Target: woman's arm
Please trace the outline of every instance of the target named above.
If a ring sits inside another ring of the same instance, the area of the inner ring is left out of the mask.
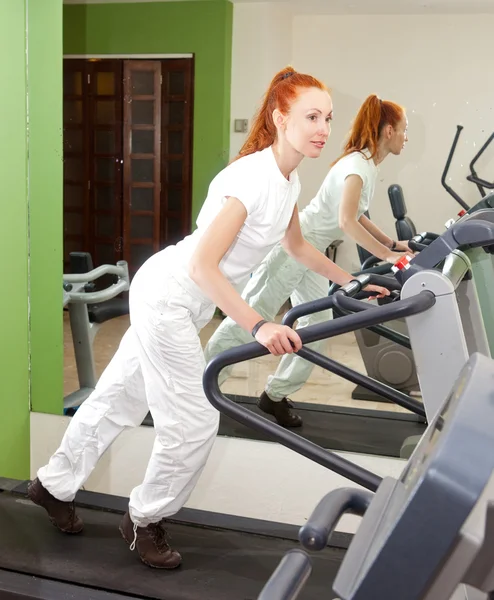
[[[365,215],[361,215],[359,222],[368,232],[382,244],[391,250],[394,241],[388,236],[376,225]]]
[[[281,243],[288,254],[311,270],[316,272],[325,277],[330,281],[342,286],[356,278],[339,267],[332,261],[308,242],[304,238],[301,230],[298,209],[296,205],[293,214],[283,239]],[[376,291],[380,298],[384,295],[389,295],[389,291],[381,286],[369,285],[364,288],[368,291]]]
[[[361,178],[357,175],[353,174],[346,178],[340,205],[339,218],[340,228],[359,245],[375,256],[383,260],[394,263],[402,256],[398,252],[393,252],[385,245],[388,241],[392,246],[392,240],[373,224],[370,230],[358,219],[358,210],[363,183]],[[376,237],[373,232],[377,233]]]
[[[234,241],[247,216],[246,208],[237,198],[229,197],[221,210],[202,236],[191,258],[188,271],[191,278],[217,306],[243,328],[250,332],[258,322],[262,320],[262,316],[247,304],[219,270],[219,263]],[[261,327],[256,335],[258,341],[276,355],[293,352],[300,349],[301,343],[299,336],[295,331],[288,327],[271,323],[267,323]]]
[[[389,248],[394,250],[396,252],[401,252],[410,253],[414,254],[409,247],[406,241],[402,241],[394,240],[390,238],[376,225],[369,219],[364,215],[362,215],[359,220],[363,227],[384,245]],[[392,248],[394,243],[394,249]]]
[[[303,236],[300,225],[299,215],[297,206],[295,206],[292,216],[284,237],[281,243],[287,253],[299,262],[303,264],[308,268],[318,273],[341,286],[351,281],[354,277],[339,267],[332,261],[308,242]]]

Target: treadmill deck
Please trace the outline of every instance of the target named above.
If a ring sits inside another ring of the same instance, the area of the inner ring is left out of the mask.
[[[41,577],[144,598],[175,600],[255,600],[286,551],[300,545],[295,540],[246,533],[232,530],[207,528],[203,526],[171,523],[167,526],[171,536],[171,544],[183,554],[183,564],[177,570],[169,571],[148,568],[139,560],[136,552],[131,552],[118,529],[122,514],[101,509],[77,508],[85,523],[85,528],[81,534],[69,535],[61,533],[50,523],[44,510],[31,503],[26,497],[6,492],[0,493],[0,568]],[[300,596],[301,600],[317,599],[331,595],[331,586],[346,550],[328,547],[322,552],[313,554],[313,573]],[[87,600],[89,593],[81,587],[81,599]]]

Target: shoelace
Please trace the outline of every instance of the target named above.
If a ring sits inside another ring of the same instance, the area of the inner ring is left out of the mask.
[[[150,532],[154,542],[159,552],[166,552],[170,547],[168,541],[169,535],[164,526],[163,519],[160,522],[149,525],[148,528]],[[132,543],[130,546],[130,550],[132,551],[136,548],[137,532],[138,524],[134,524],[133,528],[134,534],[134,538]]]
[[[294,408],[294,406],[292,402],[286,398],[284,398],[281,402],[286,405],[290,408]]]
[[[74,501],[70,503],[69,508],[69,518],[71,526],[73,526],[75,522],[75,517],[76,513],[75,508],[75,501]]]

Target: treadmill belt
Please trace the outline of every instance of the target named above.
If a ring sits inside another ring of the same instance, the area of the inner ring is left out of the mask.
[[[183,555],[183,565],[176,570],[168,571],[149,568],[142,563],[121,537],[118,528],[122,515],[101,510],[77,508],[86,525],[83,533],[76,535],[62,534],[50,523],[44,510],[36,506],[23,496],[2,492],[0,496],[0,568],[42,577],[145,598],[173,600],[255,600],[286,551],[299,545],[296,541],[265,536],[172,523],[167,526],[171,535],[171,542]],[[323,552],[312,553],[313,572],[299,598],[303,600],[320,599],[328,594],[345,551],[328,547]],[[87,598],[81,588],[81,598]]]
[[[400,458],[400,450],[404,441],[411,436],[422,436],[427,426],[417,415],[385,411],[347,409],[323,405],[300,403],[293,406],[303,420],[303,427],[290,429],[295,433],[324,448],[339,451],[354,452]],[[218,435],[266,441],[272,441],[272,439],[257,431],[247,427],[221,413]],[[246,396],[229,395],[235,402],[264,417],[273,420],[258,409],[253,398]],[[152,419],[149,414],[142,424],[152,426]]]

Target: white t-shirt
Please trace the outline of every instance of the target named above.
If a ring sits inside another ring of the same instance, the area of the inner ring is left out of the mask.
[[[272,248],[282,239],[291,218],[300,193],[300,183],[296,169],[291,173],[289,182],[281,173],[275,159],[271,146],[264,150],[241,158],[230,164],[217,175],[210,184],[207,196],[196,221],[197,228],[193,233],[177,243],[174,254],[177,259],[173,269],[174,276],[191,292],[198,292],[197,288],[188,275],[188,263],[201,237],[222,208],[228,196],[236,197],[245,205],[247,217],[235,240],[219,264],[219,268],[231,284],[240,290],[250,275],[259,265]]]
[[[344,233],[339,226],[339,211],[345,179],[350,175],[355,174],[361,177],[363,184],[358,210],[358,219],[367,211],[374,192],[378,171],[373,159],[369,159],[370,153],[365,149],[363,152],[354,152],[342,158],[331,168],[314,199],[303,210],[300,214],[301,227],[305,238],[321,251],[325,250],[332,242],[343,237]]]

